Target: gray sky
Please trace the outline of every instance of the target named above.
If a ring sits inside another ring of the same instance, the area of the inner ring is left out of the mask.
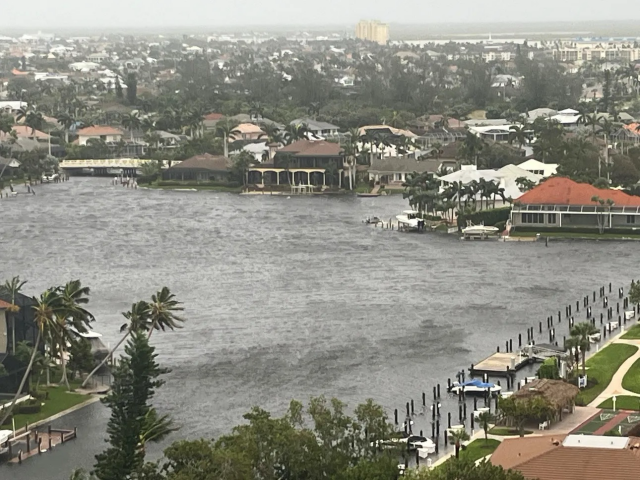
[[[482,0],[386,0],[323,0],[315,2],[300,0],[243,0],[237,1],[223,0],[111,0],[89,3],[67,1],[41,0],[12,1],[0,0],[0,29],[16,28],[57,30],[68,27],[106,27],[110,29],[138,27],[144,28],[164,26],[169,27],[183,26],[206,27],[240,25],[350,25],[363,18],[373,18],[392,23],[397,23],[520,22],[629,20],[640,19],[640,10],[631,6],[639,0],[508,0],[487,2]]]

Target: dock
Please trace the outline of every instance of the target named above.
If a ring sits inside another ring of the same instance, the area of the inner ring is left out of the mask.
[[[70,430],[64,429],[53,429],[49,426],[48,428],[39,430],[35,429],[30,429],[28,425],[13,436],[7,440],[5,447],[8,454],[8,462],[21,464],[25,459],[47,452],[51,452],[56,447],[76,438],[77,436],[77,429]]]
[[[531,363],[532,359],[519,353],[504,353],[496,352],[478,363],[470,367],[469,371],[472,376],[478,375],[479,376],[486,374],[489,376],[508,377],[514,374],[518,371]]]

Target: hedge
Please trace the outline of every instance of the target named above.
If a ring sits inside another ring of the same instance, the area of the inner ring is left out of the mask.
[[[174,186],[178,187],[193,186],[206,186],[217,187],[238,188],[242,186],[242,184],[238,182],[212,182],[180,181],[164,180],[158,182],[158,186]]]
[[[502,208],[477,211],[470,215],[460,214],[457,221],[459,228],[465,228],[467,225],[467,221],[471,221],[475,225],[483,224],[486,226],[494,226],[499,223],[509,220],[511,211],[511,207],[504,207]]]

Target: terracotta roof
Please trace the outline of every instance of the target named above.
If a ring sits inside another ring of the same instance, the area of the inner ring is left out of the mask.
[[[210,120],[214,121],[222,119],[226,117],[222,114],[218,113],[210,113],[206,115],[204,115],[203,120]]]
[[[559,446],[567,435],[551,435],[535,436],[520,438],[506,438],[498,447],[490,458],[490,462],[494,465],[499,465],[506,469],[510,469],[516,466],[526,462]],[[559,445],[554,445],[555,441]]]
[[[339,156],[342,150],[340,145],[332,142],[322,141],[299,140],[289,145],[284,147],[276,152],[289,153],[293,153],[299,156]]]
[[[223,156],[216,156],[206,153],[201,155],[197,155],[183,161],[171,167],[169,170],[175,170],[194,169],[216,171],[226,171],[231,165],[231,160]]]
[[[8,303],[2,300],[0,300],[0,310],[5,310],[11,307],[13,305],[10,303]]]
[[[616,206],[640,206],[640,197],[629,195],[619,190],[603,189],[599,189],[589,184],[581,183],[576,182],[567,178],[559,177],[552,177],[524,194],[517,201],[522,204],[528,204],[577,205],[588,205],[593,206],[592,197],[597,196],[605,200],[610,199],[614,201]]]
[[[91,126],[82,129],[77,132],[79,136],[91,136],[114,135],[123,135],[123,131],[119,129],[109,126]]]
[[[43,132],[36,129],[34,130],[30,127],[26,125],[14,125],[12,129],[18,137],[28,138],[47,139],[51,136]]]
[[[527,479],[548,480],[601,480],[605,479],[628,480],[634,480],[639,478],[640,464],[640,451],[636,448],[630,448],[638,444],[639,439],[635,437],[630,437],[627,446],[621,449],[563,446],[561,442],[562,436],[547,435],[540,437],[530,437],[507,439],[502,442],[491,458],[491,463],[520,471]]]
[[[250,123],[244,123],[237,125],[234,129],[241,133],[245,134],[250,133],[264,133],[262,129],[258,126]]]

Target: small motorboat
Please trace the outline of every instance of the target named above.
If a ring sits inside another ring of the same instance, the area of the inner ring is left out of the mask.
[[[486,394],[487,390],[492,394],[499,394],[501,391],[501,386],[491,383],[485,383],[478,379],[473,379],[461,383],[457,382],[453,382],[449,390],[450,393],[458,394],[462,392],[466,394]]]
[[[381,195],[377,193],[357,193],[357,197],[364,198],[371,198],[378,197]]]
[[[363,223],[377,225],[378,223],[382,223],[382,220],[377,216],[370,216],[372,217],[368,217],[362,221],[365,222]]]
[[[396,218],[400,227],[406,230],[417,231],[422,227],[424,227],[424,220],[419,217],[420,212],[413,210],[404,210],[401,215],[397,215]]]
[[[486,226],[482,223],[479,225],[475,225],[471,222],[468,222],[468,226],[466,228],[462,229],[462,233],[466,236],[488,236],[497,234],[500,230],[496,227],[490,226]]]

